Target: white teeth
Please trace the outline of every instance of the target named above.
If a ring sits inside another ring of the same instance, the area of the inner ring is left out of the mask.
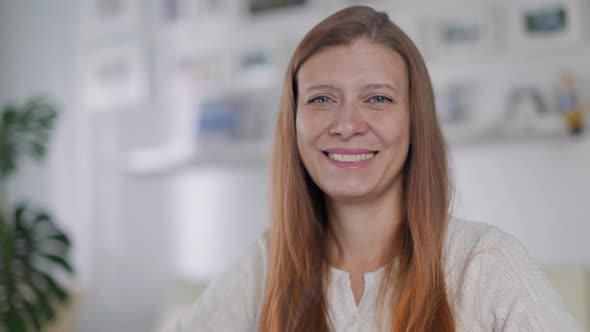
[[[366,161],[372,159],[375,155],[375,153],[359,154],[353,154],[355,155],[348,154],[328,153],[328,156],[332,159],[339,162],[343,162],[352,163]]]

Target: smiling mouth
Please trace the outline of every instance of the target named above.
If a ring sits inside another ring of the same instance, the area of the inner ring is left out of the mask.
[[[378,151],[368,153],[356,154],[349,154],[335,153],[323,151],[324,154],[329,158],[335,161],[342,163],[357,163],[366,161],[370,160],[375,157]]]

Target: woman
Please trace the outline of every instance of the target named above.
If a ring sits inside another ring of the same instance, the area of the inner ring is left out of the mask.
[[[576,331],[580,329],[548,282],[516,240],[492,226],[449,218],[450,187],[445,144],[436,119],[432,88],[426,67],[415,45],[385,14],[363,6],[355,6],[340,11],[321,22],[306,35],[292,57],[285,80],[273,154],[271,231],[239,263],[211,285],[178,324],[176,331],[555,331]]]

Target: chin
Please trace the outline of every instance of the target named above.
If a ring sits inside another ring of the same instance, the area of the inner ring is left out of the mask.
[[[368,188],[366,182],[365,184],[361,184],[342,186],[343,185],[330,186],[326,186],[323,191],[329,198],[337,200],[342,200],[361,199],[370,196],[372,189]]]

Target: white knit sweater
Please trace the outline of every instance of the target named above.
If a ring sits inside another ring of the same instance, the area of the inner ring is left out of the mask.
[[[452,219],[448,227],[443,255],[445,279],[449,298],[458,331],[583,331],[564,305],[560,297],[517,239],[490,225]],[[256,244],[239,262],[210,284],[192,307],[179,321],[172,331],[179,332],[219,332],[256,331],[263,296],[268,255],[268,238],[263,236]],[[374,316],[378,288],[384,268],[364,275],[365,286],[360,302],[356,306],[350,285],[348,273],[332,268],[331,282],[326,296],[330,319],[335,331],[361,331],[366,332],[379,331]],[[384,322],[386,327],[391,322]]]

